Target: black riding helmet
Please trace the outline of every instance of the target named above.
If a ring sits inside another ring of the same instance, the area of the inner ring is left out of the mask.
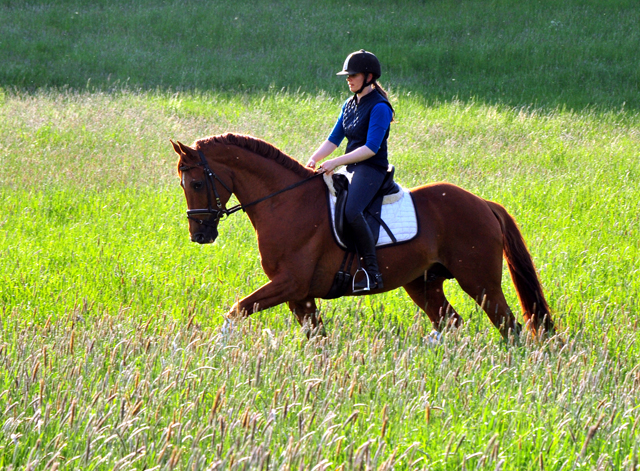
[[[377,80],[381,75],[381,66],[379,61],[373,53],[361,49],[361,50],[351,53],[346,59],[343,66],[343,70],[337,73],[336,75],[351,75],[359,73],[365,73],[365,79],[370,72],[373,77],[371,81],[365,81],[361,89],[355,93],[360,93],[364,88]]]
[[[368,74],[369,73],[373,74],[375,80],[381,76],[381,66],[379,61],[373,53],[361,49],[361,50],[351,53],[346,59],[343,66],[343,70],[337,73],[336,75],[350,75],[360,73]]]

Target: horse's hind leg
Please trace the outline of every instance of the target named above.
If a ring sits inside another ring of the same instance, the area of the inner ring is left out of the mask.
[[[316,333],[325,336],[326,334],[324,327],[323,321],[317,310],[317,308],[314,297],[298,301],[290,301],[288,304],[290,309],[295,316],[299,323],[306,331],[307,336],[310,337],[312,333]]]
[[[443,283],[446,277],[438,277],[431,279],[426,274],[421,276],[404,286],[404,288],[415,303],[421,309],[427,314],[433,325],[434,329],[439,330],[444,327],[455,326],[460,326],[463,320],[453,308],[446,298],[443,289]]]
[[[508,339],[509,331],[518,335],[521,330],[521,326],[516,320],[506,301],[501,285],[502,268],[500,259],[499,266],[491,269],[477,267],[471,270],[465,270],[460,273],[454,273],[458,282],[463,290],[477,302],[483,309],[493,324],[498,328],[505,339]]]

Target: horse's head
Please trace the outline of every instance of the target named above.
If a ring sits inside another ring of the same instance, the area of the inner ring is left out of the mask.
[[[226,213],[226,204],[231,195],[231,190],[210,167],[202,151],[194,149],[179,142],[171,142],[175,151],[179,155],[178,168],[178,173],[187,202],[187,216],[189,220],[189,230],[192,241],[202,244],[214,242],[218,235],[217,227],[220,220]]]

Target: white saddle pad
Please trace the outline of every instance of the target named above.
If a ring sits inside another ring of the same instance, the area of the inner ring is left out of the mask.
[[[407,241],[415,237],[418,232],[418,226],[414,203],[409,191],[402,188],[400,192],[390,195],[384,196],[381,212],[381,218],[390,229],[396,239],[396,243]],[[345,248],[347,247],[339,237],[335,228],[335,210],[336,198],[332,178],[324,174],[324,179],[329,189],[329,200],[331,215],[331,225],[336,239],[341,246]],[[381,226],[377,243],[377,247],[393,244],[394,243],[383,226]],[[349,172],[344,172],[349,177]]]

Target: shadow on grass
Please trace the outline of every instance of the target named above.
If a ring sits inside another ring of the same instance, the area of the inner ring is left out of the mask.
[[[640,4],[631,0],[589,1],[455,1],[380,3],[366,8],[330,0],[319,6],[314,2],[286,0],[278,3],[223,0],[216,3],[148,0],[133,2],[46,1],[16,2],[5,0],[0,3],[0,35],[4,52],[0,58],[0,87],[28,93],[44,88],[107,91],[125,89],[243,93],[263,94],[272,90],[302,91],[313,94],[323,90],[342,97],[347,89],[342,79],[334,77],[347,53],[363,47],[376,53],[383,63],[382,83],[396,92],[423,96],[426,101],[472,100],[491,104],[542,109],[640,110],[640,29]]]

